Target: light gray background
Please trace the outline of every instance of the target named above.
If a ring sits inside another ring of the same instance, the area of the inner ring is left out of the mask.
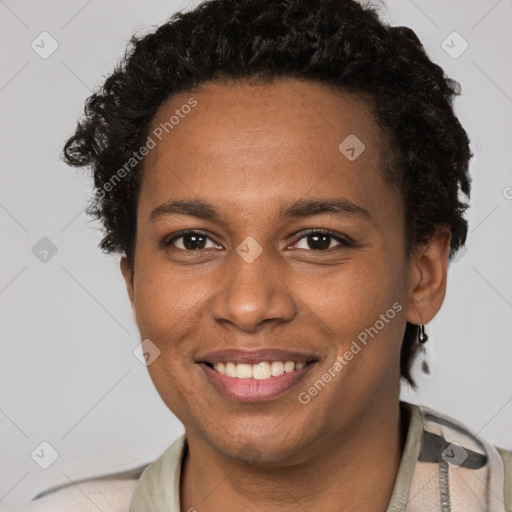
[[[0,0],[0,66],[1,160],[0,218],[2,233],[0,277],[1,337],[0,466],[0,506],[4,511],[23,509],[23,504],[44,489],[89,477],[126,470],[154,460],[184,429],[162,403],[144,367],[132,354],[139,340],[116,258],[104,256],[97,248],[101,233],[83,212],[90,190],[86,173],[66,167],[58,158],[65,140],[72,133],[86,98],[112,69],[133,32],[145,32],[164,22],[174,12],[193,4],[174,1],[42,1]],[[440,313],[428,327],[427,354],[416,363],[417,368],[426,357],[432,374],[417,373],[419,393],[403,388],[403,398],[450,414],[493,443],[512,450],[512,194],[511,151],[512,131],[511,0],[448,1],[392,0],[385,15],[393,23],[413,27],[433,59],[462,84],[463,93],[455,108],[470,136],[475,157],[472,162],[473,189],[467,252],[450,266],[447,297]],[[43,440],[53,445],[59,457],[48,469],[41,469],[30,456]],[[440,45],[455,30],[470,44],[467,50],[455,60]],[[30,47],[44,30],[58,42],[58,49],[45,60]],[[33,254],[32,247],[45,236],[57,246],[57,253],[44,264]]]

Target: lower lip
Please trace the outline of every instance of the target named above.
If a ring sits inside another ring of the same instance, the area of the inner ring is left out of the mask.
[[[226,395],[237,400],[247,402],[256,402],[268,400],[278,396],[292,388],[295,385],[311,370],[317,361],[312,361],[302,368],[289,373],[285,373],[276,377],[273,376],[267,379],[244,379],[229,377],[218,372],[204,363],[199,363],[199,365],[213,384]]]

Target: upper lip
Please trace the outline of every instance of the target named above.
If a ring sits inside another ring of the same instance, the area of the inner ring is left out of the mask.
[[[198,362],[207,362],[213,364],[224,362],[228,362],[254,364],[264,361],[303,361],[307,362],[318,359],[313,354],[272,348],[263,348],[254,350],[226,349],[208,353],[200,358]]]

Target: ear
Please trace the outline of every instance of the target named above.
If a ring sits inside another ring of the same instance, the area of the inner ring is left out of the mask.
[[[133,272],[128,262],[126,255],[122,255],[120,262],[120,266],[121,272],[125,281],[126,286],[129,298],[133,309],[134,309],[134,287]]]
[[[426,244],[418,248],[411,256],[410,260],[409,281],[410,285],[406,321],[417,325],[426,324],[432,320],[442,306],[446,293],[448,262],[449,258],[451,234],[449,228],[441,226]]]

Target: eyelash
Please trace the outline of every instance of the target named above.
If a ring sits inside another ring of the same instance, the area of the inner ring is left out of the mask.
[[[301,236],[295,241],[293,245],[297,244],[301,240],[312,234],[319,234],[329,236],[333,238],[340,243],[341,248],[349,248],[355,245],[354,241],[348,237],[344,237],[333,231],[325,229],[319,229],[311,228],[301,233]],[[162,241],[163,248],[172,247],[173,242],[187,235],[200,235],[216,243],[217,242],[201,230],[183,230],[173,235],[172,238],[167,238]],[[308,249],[309,252],[325,253],[331,251],[337,247],[321,250]],[[196,253],[206,249],[192,250],[180,249],[173,246],[174,249],[190,253]]]

